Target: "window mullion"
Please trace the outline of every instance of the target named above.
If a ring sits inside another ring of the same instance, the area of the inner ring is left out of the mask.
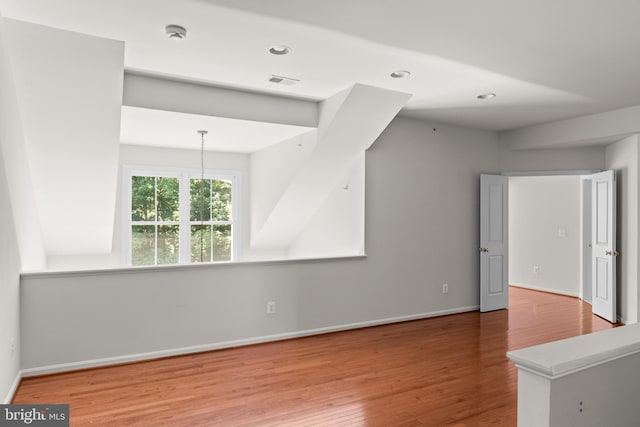
[[[154,264],[157,265],[158,263],[158,231],[159,227],[158,222],[158,177],[154,177],[154,223],[155,221],[154,227],[155,233],[154,246],[155,244],[154,251]]]
[[[179,234],[179,244],[180,248],[179,253],[179,263],[190,263],[190,179],[188,173],[183,173],[180,175],[179,196],[179,219],[180,223]]]

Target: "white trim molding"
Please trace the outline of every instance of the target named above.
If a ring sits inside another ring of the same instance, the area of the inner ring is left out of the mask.
[[[19,386],[23,376],[23,371],[19,370],[16,374],[16,376],[4,400],[3,404],[11,404],[12,401]]]

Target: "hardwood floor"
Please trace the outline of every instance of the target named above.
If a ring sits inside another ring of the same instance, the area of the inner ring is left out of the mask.
[[[441,425],[474,426],[516,426],[517,372],[504,354],[509,350],[610,328],[610,323],[590,314],[591,306],[577,299],[511,287],[511,309],[482,314],[473,312],[284,341],[96,369],[24,379],[12,403],[70,403],[72,426],[98,425],[185,426],[437,426]]]

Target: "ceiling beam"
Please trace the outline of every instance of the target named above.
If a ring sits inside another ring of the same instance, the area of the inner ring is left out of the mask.
[[[319,103],[312,100],[293,98],[219,87],[197,83],[176,80],[136,73],[126,72],[124,79],[124,94],[123,105],[127,106],[235,119],[310,127],[316,127],[318,122]]]

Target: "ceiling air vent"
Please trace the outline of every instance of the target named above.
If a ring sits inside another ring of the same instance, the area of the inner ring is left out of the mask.
[[[290,85],[289,86],[299,83],[300,80],[281,76],[273,75],[271,75],[270,79],[269,77],[269,82],[286,85]]]

